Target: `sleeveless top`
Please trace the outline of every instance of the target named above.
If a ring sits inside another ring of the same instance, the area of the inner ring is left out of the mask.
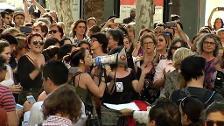
[[[78,79],[78,83],[76,87],[75,85],[75,87],[77,94],[78,94],[85,105],[87,107],[88,106],[92,106],[91,94],[89,90],[88,89],[84,89],[79,86],[81,75],[82,77],[82,73],[81,72],[77,72],[73,77],[74,82],[75,81],[75,77],[79,75]]]
[[[116,81],[113,86],[112,89],[114,88],[115,89],[111,92],[113,93],[109,93],[108,89],[107,87],[103,97],[103,101],[104,103],[119,104],[132,102],[134,100],[138,99],[138,93],[136,92],[135,91],[132,85],[132,81],[135,80],[137,80],[136,77],[135,73],[132,69],[130,73],[130,74],[125,77],[121,78],[116,78]]]

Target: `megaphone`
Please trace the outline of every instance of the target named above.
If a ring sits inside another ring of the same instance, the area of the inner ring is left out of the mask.
[[[92,60],[92,64],[95,66],[98,66],[108,64],[115,64],[120,63],[127,64],[128,60],[127,62],[127,56],[125,50],[125,48],[123,48],[119,53],[111,54],[113,55],[98,56]],[[144,57],[139,57],[140,56],[136,57],[132,57],[134,63],[135,63],[142,60],[143,58]]]

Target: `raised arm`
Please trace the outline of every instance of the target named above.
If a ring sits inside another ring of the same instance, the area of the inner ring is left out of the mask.
[[[28,4],[27,0],[25,0],[23,1],[24,5],[24,11],[25,19],[25,23],[30,23],[31,21],[31,17],[28,10]]]
[[[218,7],[217,7],[215,8],[214,8],[210,14],[209,18],[208,19],[208,26],[212,27],[211,20],[215,11],[218,11]]]
[[[47,12],[36,0],[32,0],[33,4],[40,10],[41,14],[42,15]]]

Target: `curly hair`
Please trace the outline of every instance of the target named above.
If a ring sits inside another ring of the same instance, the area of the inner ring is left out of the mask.
[[[64,84],[57,89],[44,100],[43,107],[43,113],[45,118],[46,118],[51,115],[60,114],[61,114],[63,118],[63,116],[68,116],[71,121],[76,122],[78,119],[80,115],[81,107],[82,106],[81,101],[77,94],[76,93],[75,89],[73,86],[66,84]]]
[[[216,56],[218,55],[220,47],[221,47],[221,43],[220,39],[217,35],[209,33],[208,33],[203,36],[202,37],[197,43],[197,51],[200,55],[203,51],[203,45],[204,41],[208,38],[210,38],[214,39],[215,45],[215,50],[213,52],[213,56],[217,57]]]

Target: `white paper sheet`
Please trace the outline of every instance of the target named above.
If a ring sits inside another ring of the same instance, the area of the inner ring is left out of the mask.
[[[117,110],[128,109],[135,110],[139,110],[138,106],[133,102],[129,103],[123,104],[114,104],[104,103],[104,105],[111,109]]]

